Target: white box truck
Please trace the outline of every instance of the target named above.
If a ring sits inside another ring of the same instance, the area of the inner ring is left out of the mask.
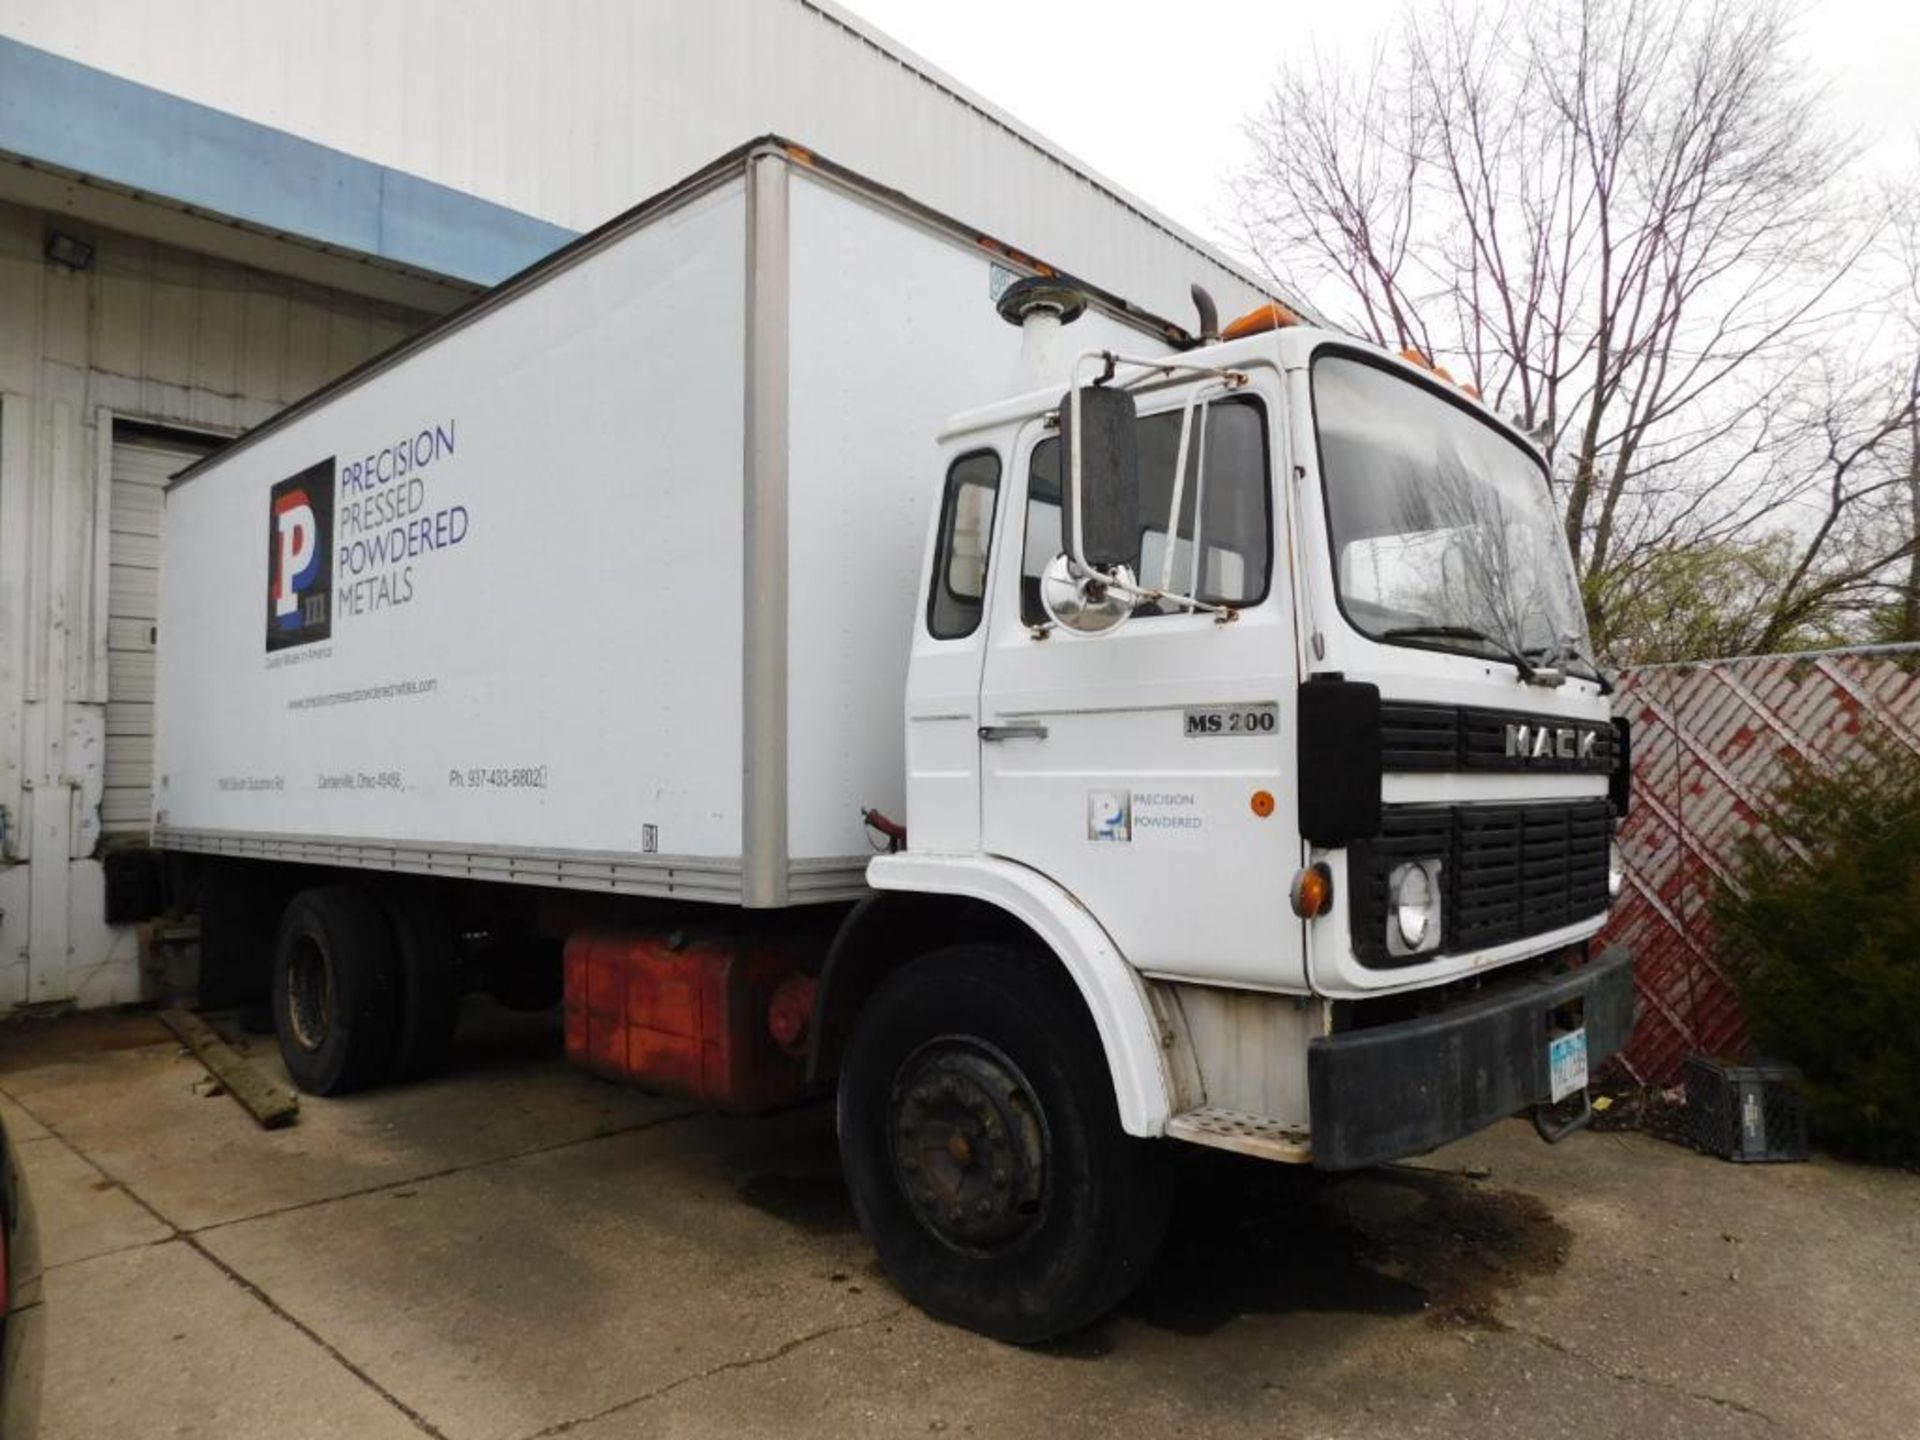
[[[845,1172],[859,1218],[903,1291],[935,1314],[1017,1342],[1060,1334],[1116,1304],[1147,1266],[1165,1227],[1168,1139],[1341,1169],[1413,1154],[1528,1108],[1549,1139],[1584,1120],[1587,1071],[1626,1040],[1634,1014],[1630,957],[1593,946],[1617,880],[1610,847],[1628,773],[1537,452],[1418,356],[1392,357],[1270,305],[1220,330],[1202,291],[1192,335],[780,140],[751,144],[578,242],[186,471],[167,492],[160,622],[154,833],[178,905],[203,912],[205,985],[269,1002],[288,1069],[318,1094],[426,1072],[444,1057],[463,987],[567,1007],[569,1050],[592,1067],[743,1108],[833,1089]]]

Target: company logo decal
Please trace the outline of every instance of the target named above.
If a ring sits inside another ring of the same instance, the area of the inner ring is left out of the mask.
[[[457,488],[455,421],[450,417],[363,456],[343,462],[339,470],[340,507],[338,514],[336,607],[347,621],[411,604],[439,555],[459,547],[468,537],[470,522],[467,506],[448,495]]]
[[[1131,795],[1128,790],[1089,790],[1087,798],[1087,821],[1088,839],[1092,841],[1128,843],[1132,841],[1132,808]]]
[[[332,622],[332,571],[330,550],[334,515],[335,459],[330,457],[274,485],[270,493],[266,648],[269,653],[330,638]]]

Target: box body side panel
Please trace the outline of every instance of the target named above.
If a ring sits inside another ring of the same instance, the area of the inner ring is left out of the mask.
[[[170,491],[160,613],[156,822],[167,832],[369,842],[503,853],[738,857],[740,849],[742,388],[745,341],[745,196],[737,180],[698,196]]]
[[[790,198],[791,263],[788,564],[789,852],[796,867],[869,854],[859,811],[866,806],[905,819],[904,695],[926,532],[942,484],[935,436],[950,416],[1029,387],[1017,383],[1022,338],[994,309],[992,256],[797,169]],[[1067,330],[1063,351],[1105,346],[1135,354],[1160,348],[1153,342],[1095,310]]]

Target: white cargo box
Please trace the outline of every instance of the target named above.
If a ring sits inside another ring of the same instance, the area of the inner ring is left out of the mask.
[[[578,242],[183,474],[168,490],[158,642],[155,841],[168,848],[771,906],[857,895],[869,849],[860,809],[903,809],[902,697],[928,513],[937,489],[934,436],[947,415],[1009,393],[1021,338],[993,309],[996,287],[1033,267],[981,236],[774,140],[747,147]],[[1073,342],[1155,350],[1167,326],[1098,293]]]

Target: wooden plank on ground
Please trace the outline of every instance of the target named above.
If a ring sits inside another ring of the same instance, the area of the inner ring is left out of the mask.
[[[196,1015],[184,1009],[172,1008],[160,1011],[160,1019],[191,1050],[222,1087],[265,1128],[277,1128],[292,1123],[298,1112],[297,1096],[272,1082]]]

